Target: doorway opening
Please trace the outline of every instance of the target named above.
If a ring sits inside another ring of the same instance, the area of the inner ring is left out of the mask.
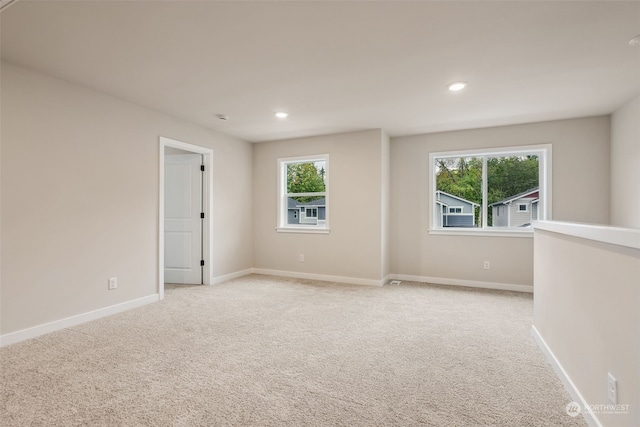
[[[190,284],[210,284],[212,244],[211,232],[212,228],[212,178],[211,167],[213,159],[213,150],[164,137],[160,137],[159,188],[159,217],[158,290],[160,299],[164,298],[165,283]]]

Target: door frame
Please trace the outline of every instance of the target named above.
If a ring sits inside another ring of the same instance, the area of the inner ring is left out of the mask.
[[[164,240],[165,182],[165,147],[171,147],[203,155],[203,162],[205,167],[203,189],[203,203],[205,207],[205,214],[204,229],[202,234],[203,242],[203,251],[202,258],[205,262],[203,270],[203,284],[208,286],[211,282],[212,261],[213,245],[212,239],[213,221],[212,215],[213,209],[213,176],[212,172],[213,156],[213,150],[211,149],[160,136],[159,139],[159,195],[158,218],[158,291],[159,299],[164,299],[164,254],[165,244]]]

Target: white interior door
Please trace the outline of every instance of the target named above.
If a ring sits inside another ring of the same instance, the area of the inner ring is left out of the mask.
[[[201,260],[203,259],[203,243],[201,211],[203,213],[202,160],[202,154],[173,154],[165,156],[165,212],[164,249],[165,283],[194,284],[199,284],[203,283]]]

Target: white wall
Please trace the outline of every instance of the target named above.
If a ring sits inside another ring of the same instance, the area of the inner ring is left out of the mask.
[[[203,128],[120,100],[92,90],[3,63],[1,104],[2,112],[2,259],[1,320],[0,333],[5,334],[157,293],[158,271],[159,135],[214,149],[214,230],[213,277],[252,268],[252,208],[251,189],[252,148],[250,144],[212,132]],[[118,276],[118,290],[107,291],[107,278]]]
[[[300,274],[330,276],[376,282],[381,282],[385,274],[385,258],[388,252],[383,246],[385,231],[385,207],[383,202],[388,192],[388,184],[383,182],[388,177],[388,139],[380,129],[358,132],[261,143],[254,145],[254,267],[261,269]],[[276,229],[277,217],[277,159],[280,158],[329,153],[329,216],[330,234],[277,233]],[[305,254],[305,262],[299,262],[299,254]]]
[[[561,379],[569,379],[589,405],[610,405],[607,393],[607,373],[611,373],[618,381],[618,405],[628,405],[628,412],[622,407],[623,414],[595,413],[603,426],[640,426],[640,303],[640,234],[635,230],[567,224],[541,223],[535,227],[535,273],[534,318],[535,332],[544,340],[543,349],[554,355],[550,358],[555,367],[561,366],[565,372],[559,375]],[[623,237],[619,242],[630,242],[629,246],[593,239],[599,236],[604,238]]]
[[[611,224],[628,227],[640,228],[640,96],[637,96],[623,106],[612,115],[611,124],[611,196],[610,210]]]
[[[391,161],[390,138],[383,130],[382,134],[381,157],[381,182],[380,184],[382,193],[381,206],[381,222],[382,227],[381,238],[382,260],[382,268],[381,277],[386,278],[390,273],[390,259],[391,255],[390,251],[391,215],[390,217],[391,189]]]
[[[391,273],[411,276],[529,286],[533,285],[533,242],[531,238],[428,235],[429,192],[428,187],[428,156],[432,152],[552,143],[553,161],[553,219],[607,224],[609,220],[608,196],[609,190],[609,158],[610,122],[608,116],[479,129],[393,138],[391,139]],[[483,260],[491,261],[491,270],[483,270]]]

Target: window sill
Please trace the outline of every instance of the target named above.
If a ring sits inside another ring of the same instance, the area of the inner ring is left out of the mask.
[[[533,228],[528,228],[526,229],[491,230],[485,229],[429,229],[427,234],[438,235],[463,236],[493,237],[504,237],[527,238],[533,238]]]
[[[330,234],[330,228],[304,227],[277,227],[276,230],[279,233],[294,233],[315,234]]]

